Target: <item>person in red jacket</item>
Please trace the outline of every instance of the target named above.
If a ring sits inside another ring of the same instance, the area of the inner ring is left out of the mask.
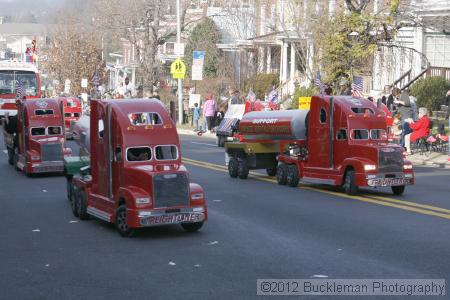
[[[427,115],[428,111],[427,108],[421,107],[419,110],[419,119],[415,122],[410,118],[404,121],[408,122],[410,127],[413,131],[412,133],[405,135],[405,145],[407,154],[411,154],[411,143],[416,141],[423,137],[425,138],[428,137],[430,130],[430,126],[431,122]]]

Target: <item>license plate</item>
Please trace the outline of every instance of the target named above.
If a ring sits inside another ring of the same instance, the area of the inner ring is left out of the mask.
[[[368,180],[368,185],[371,186],[396,186],[407,185],[411,184],[411,179],[407,178],[379,178],[375,179],[372,179]]]
[[[203,213],[178,213],[176,214],[161,215],[155,216],[151,216],[141,220],[141,225],[147,226],[158,225],[169,224],[173,224],[189,222],[198,222],[202,221],[204,217]]]

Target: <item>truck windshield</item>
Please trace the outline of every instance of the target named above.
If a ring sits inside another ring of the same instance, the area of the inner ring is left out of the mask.
[[[33,127],[35,128],[31,128],[31,135],[34,136],[41,136],[45,135],[45,127]]]
[[[60,126],[52,126],[48,127],[48,135],[60,135],[63,133],[61,133],[62,131]]]
[[[51,109],[39,109],[35,110],[35,115],[53,115],[53,110]]]
[[[162,120],[158,113],[150,112],[135,112],[137,113],[132,113],[128,114],[128,116],[129,120],[132,125],[140,126],[151,125],[158,125],[162,124]]]
[[[25,89],[27,96],[38,96],[38,88],[37,77],[35,73],[30,71],[18,71],[8,70],[6,71],[0,71],[0,95],[11,94],[16,94],[16,81],[19,81]]]
[[[387,134],[386,130],[382,129],[372,129],[370,132],[370,138],[373,140],[387,140]]]
[[[151,160],[151,151],[150,147],[133,147],[127,149],[127,161],[131,162],[136,161],[146,161]]]
[[[161,146],[157,146],[155,147],[156,159],[159,160],[175,160],[178,158],[178,154],[177,147],[173,145],[165,145]]]
[[[359,114],[374,114],[374,113],[373,109],[369,108],[359,107],[354,107],[352,108],[351,108],[354,113]]]

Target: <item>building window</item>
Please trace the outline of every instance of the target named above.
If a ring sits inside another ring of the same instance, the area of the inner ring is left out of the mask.
[[[437,67],[450,67],[450,36],[427,36],[425,44],[426,49],[425,52],[428,59],[431,65]]]

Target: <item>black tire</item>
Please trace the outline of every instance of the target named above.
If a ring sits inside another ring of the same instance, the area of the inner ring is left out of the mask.
[[[249,168],[248,168],[246,159],[239,159],[238,162],[238,177],[241,179],[247,179],[249,174]]]
[[[77,187],[75,186],[74,185],[72,191],[71,196],[71,200],[70,202],[73,215],[78,218],[79,217],[78,210],[78,199],[77,201],[79,191]]]
[[[296,165],[288,165],[287,168],[287,176],[286,181],[288,186],[293,187],[297,187],[299,182],[299,178]]]
[[[355,183],[355,174],[354,170],[348,170],[345,174],[343,187],[345,191],[348,195],[356,195],[358,192],[358,187]]]
[[[182,228],[186,231],[189,232],[193,232],[197,231],[202,227],[204,222],[202,221],[203,222],[187,223],[181,223]]]
[[[226,141],[226,137],[225,136],[217,135],[216,138],[216,145],[219,147],[224,147],[225,141]]]
[[[394,195],[398,195],[399,196],[403,194],[405,190],[405,186],[392,186],[391,189]]]
[[[129,237],[133,235],[134,230],[128,226],[127,222],[126,221],[126,206],[123,204],[116,209],[115,218],[115,225],[117,229],[122,237]]]
[[[8,158],[8,163],[11,165],[15,164],[14,163],[14,151],[12,149],[8,148],[7,150]]]
[[[277,167],[277,172],[276,176],[278,184],[281,185],[286,185],[287,183],[287,176],[288,168],[286,164],[282,163]]]
[[[73,191],[72,177],[66,177],[67,196],[68,200],[71,201],[71,199]]]
[[[16,171],[21,171],[19,167],[18,168],[18,163],[19,157],[18,153],[14,152],[14,159],[13,164]]]
[[[277,173],[277,167],[273,167],[271,168],[267,168],[266,171],[267,175],[270,176],[275,176]]]
[[[86,198],[86,194],[84,190],[83,189],[79,189],[77,195],[77,211],[78,215],[81,220],[85,220],[88,219],[87,207]]]
[[[229,176],[233,178],[237,178],[238,174],[238,161],[235,157],[231,157],[228,164],[228,168]]]

